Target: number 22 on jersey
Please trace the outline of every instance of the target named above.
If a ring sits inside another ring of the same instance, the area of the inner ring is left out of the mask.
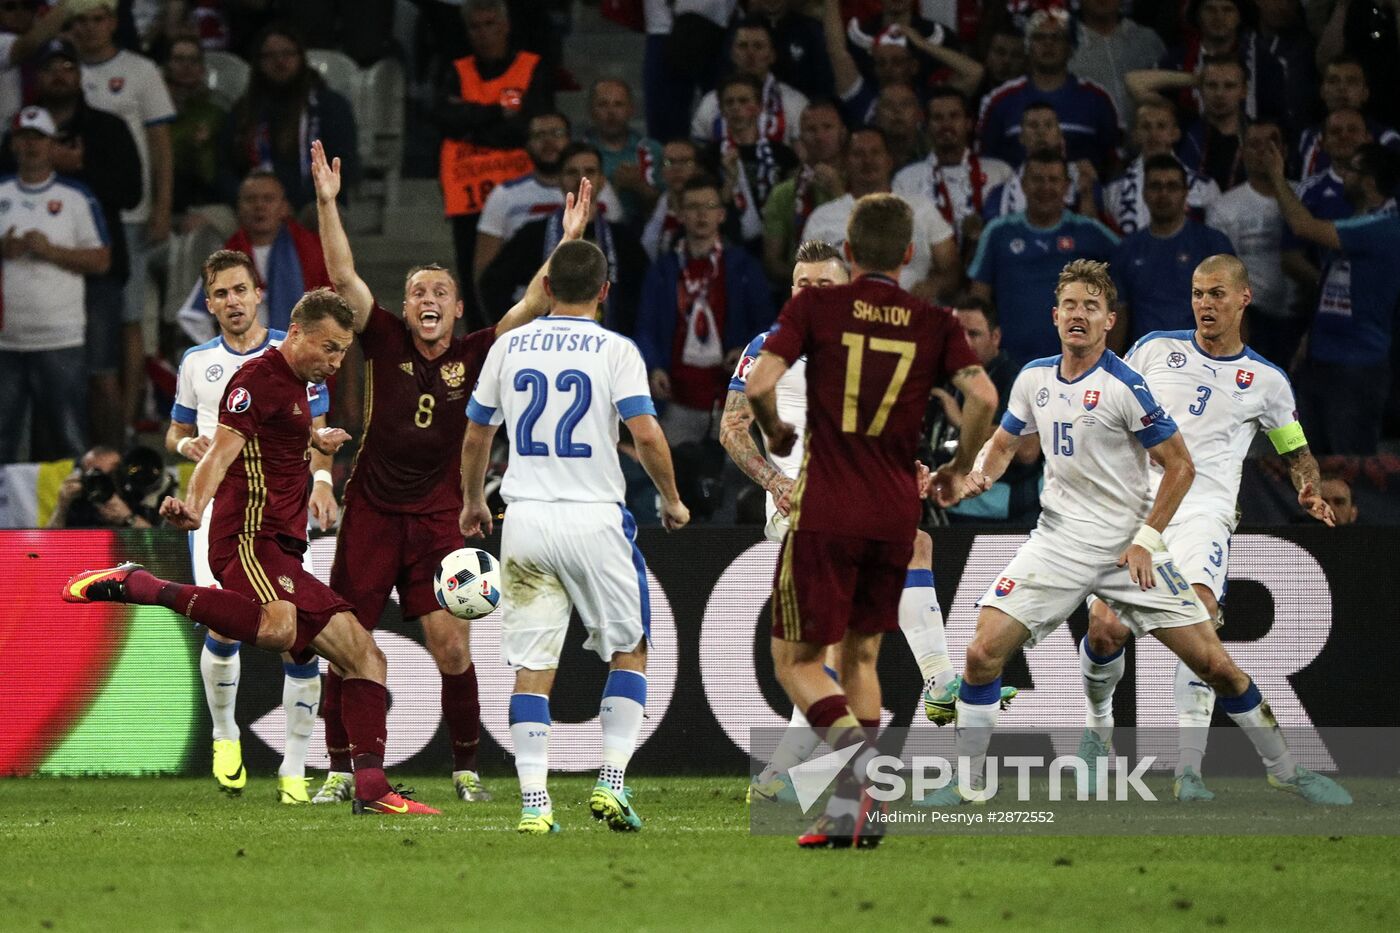
[[[585,443],[575,443],[572,439],[573,432],[589,408],[592,400],[592,385],[588,374],[572,368],[559,373],[553,385],[557,391],[574,393],[573,401],[560,419],[554,433],[554,455],[563,458],[591,458],[592,447]],[[550,387],[549,379],[543,372],[533,369],[523,369],[516,373],[513,385],[517,391],[530,391],[531,397],[516,426],[515,437],[516,453],[521,456],[549,456],[550,448],[546,442],[534,440],[534,432],[547,404]]]
[[[842,333],[841,343],[847,348],[847,363],[841,429],[843,433],[856,433],[864,358],[868,348],[869,352],[896,354],[899,358],[874,417],[864,432],[868,436],[879,436],[883,431],[890,413],[909,374],[917,352],[917,344],[912,341],[872,337],[867,339],[866,335],[852,332]]]

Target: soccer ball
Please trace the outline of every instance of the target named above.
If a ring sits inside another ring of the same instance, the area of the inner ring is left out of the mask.
[[[473,548],[462,548],[452,552],[444,557],[434,577],[434,589],[439,604],[460,619],[471,620],[485,616],[496,608],[501,598],[500,564],[494,557],[485,551]]]

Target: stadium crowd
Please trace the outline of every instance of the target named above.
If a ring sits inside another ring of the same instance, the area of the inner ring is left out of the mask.
[[[1027,360],[1057,352],[1049,311],[1058,270],[1075,258],[1109,261],[1122,302],[1109,346],[1122,353],[1148,331],[1191,329],[1190,273],[1209,254],[1236,253],[1250,271],[1249,343],[1293,378],[1311,448],[1320,456],[1374,456],[1400,437],[1400,367],[1391,333],[1400,296],[1400,223],[1395,202],[1400,160],[1400,0],[608,0],[604,12],[647,34],[639,85],[608,77],[579,88],[568,51],[569,2],[415,0],[415,49],[393,43],[394,3],[360,0],[0,0],[0,118],[7,129],[0,186],[4,316],[0,320],[0,462],[73,458],[97,470],[169,412],[167,383],[186,346],[214,336],[199,284],[175,277],[174,243],[228,215],[228,247],[253,256],[265,297],[259,316],[279,330],[302,292],[329,283],[315,225],[309,142],[320,138],[352,188],[361,174],[355,107],[308,64],[308,49],[339,48],[360,65],[406,56],[417,80],[440,88],[432,105],[412,114],[404,134],[436,152],[443,202],[416,206],[448,218],[468,330],[495,324],[560,240],[564,195],[587,177],[600,194],[586,236],[608,256],[611,287],[599,320],[638,343],[674,454],[683,495],[697,516],[763,522],[761,495],[728,468],[718,440],[725,389],[751,338],[771,326],[789,292],[793,253],[805,239],[841,243],[856,197],[892,190],[914,207],[916,248],[900,284],[953,307],[1002,395]],[[1037,466],[1018,463],[1003,491],[958,508],[968,520],[1024,520],[1036,508]],[[938,464],[957,435],[961,400],[949,386],[929,399],[925,460]],[[205,57],[216,52],[247,60],[247,89],[230,100],[211,87]],[[78,470],[62,494],[109,524],[145,523],[142,512],[96,502]],[[623,443],[630,506],[641,521],[656,521],[653,491]],[[358,407],[358,365],[348,365],[333,392],[337,413]],[[587,93],[583,125],[557,107],[557,93]],[[162,326],[168,296],[188,296],[177,326]],[[1335,223],[1335,243],[1317,235],[1313,218]],[[404,268],[443,256],[402,255]]]

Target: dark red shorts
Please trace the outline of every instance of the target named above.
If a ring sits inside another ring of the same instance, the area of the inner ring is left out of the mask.
[[[391,591],[396,588],[404,618],[416,618],[441,609],[432,586],[435,573],[444,555],[464,546],[457,510],[420,514],[380,511],[360,497],[345,506],[330,578],[331,588],[345,596],[357,609],[357,618],[368,631],[376,628]]]
[[[273,537],[261,536],[249,539],[235,538],[210,543],[210,567],[222,588],[253,598],[262,604],[283,600],[293,603],[297,610],[296,640],[289,652],[294,657],[307,657],[309,645],[337,613],[355,611],[352,605],[302,567],[302,556]]]
[[[785,538],[779,558],[772,599],[773,637],[823,645],[841,641],[848,630],[869,634],[886,633],[898,629],[898,609],[913,548],[912,538],[899,543],[818,532],[791,530]]]

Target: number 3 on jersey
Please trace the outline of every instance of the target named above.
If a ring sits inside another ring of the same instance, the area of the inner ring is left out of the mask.
[[[591,456],[592,450],[589,444],[572,442],[572,434],[591,404],[592,390],[590,377],[582,371],[570,369],[559,373],[554,384],[555,390],[574,393],[574,399],[556,426],[554,454],[562,458],[585,458]],[[513,385],[517,391],[530,391],[531,397],[517,424],[515,435],[516,453],[521,456],[549,456],[550,450],[548,443],[534,440],[533,433],[546,407],[550,387],[548,377],[542,372],[532,369],[523,369],[516,373]]]
[[[898,354],[899,360],[874,417],[864,432],[867,436],[879,436],[885,427],[889,414],[910,371],[917,351],[917,343],[910,341],[871,337],[868,341],[869,350],[873,353],[885,353]],[[847,349],[847,365],[841,427],[843,433],[856,433],[863,364],[868,340],[864,334],[847,332],[842,334],[842,343]]]

